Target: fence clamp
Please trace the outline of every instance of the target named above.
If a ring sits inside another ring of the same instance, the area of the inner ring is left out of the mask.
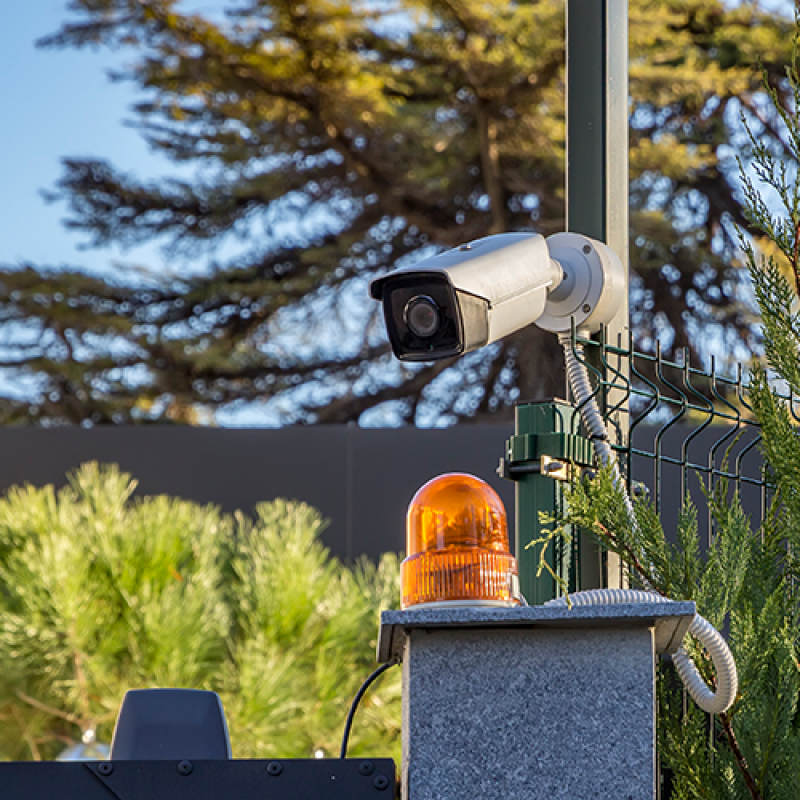
[[[557,459],[547,455],[542,455],[539,460],[520,463],[509,462],[505,458],[501,458],[496,473],[502,478],[514,481],[527,474],[539,474],[559,481],[569,481],[576,473],[576,465],[566,461]]]
[[[501,458],[497,472],[500,477],[514,481],[518,481],[527,475],[539,475],[561,481],[567,481],[583,473],[583,468],[593,464],[593,450],[590,440],[578,435],[550,430],[516,434],[506,442],[505,458]]]
[[[543,454],[540,461],[542,474],[557,480],[565,481],[570,479],[571,475],[570,465],[565,461],[559,460]]]

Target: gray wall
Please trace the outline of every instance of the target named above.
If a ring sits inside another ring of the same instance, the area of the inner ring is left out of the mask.
[[[177,427],[108,427],[85,429],[0,428],[0,492],[18,483],[65,485],[65,474],[87,461],[115,463],[139,481],[138,494],[168,494],[203,503],[213,503],[228,511],[239,509],[249,512],[257,503],[279,497],[302,500],[318,509],[330,524],[323,538],[336,554],[345,559],[405,549],[405,514],[409,502],[420,485],[444,471],[470,472],[488,481],[501,495],[511,518],[514,505],[513,485],[496,477],[495,470],[507,437],[513,433],[512,426],[464,426],[439,430],[397,429],[362,429],[355,426],[322,426],[275,429],[232,429]]]
[[[421,484],[443,472],[459,471],[472,473],[491,483],[506,504],[513,547],[514,486],[494,473],[508,437],[514,432],[511,425],[465,425],[444,429],[362,429],[355,426],[321,426],[274,429],[234,429],[175,427],[113,427],[44,429],[36,428],[0,428],[0,491],[20,483],[65,485],[65,474],[88,460],[117,464],[139,481],[138,494],[169,494],[231,510],[251,511],[257,503],[279,497],[302,500],[318,509],[331,523],[322,538],[339,557],[351,559],[363,553],[373,558],[385,551],[405,550],[405,514],[409,502]],[[675,425],[663,436],[663,455],[680,460],[684,449],[692,462],[705,464],[716,442],[732,429],[720,427],[707,428],[694,438],[689,427]],[[667,462],[661,465],[661,508],[666,529],[672,530],[677,519],[684,475],[699,506],[703,501],[696,475]],[[633,462],[634,478],[647,483],[655,497],[656,476],[652,459],[639,456]],[[634,445],[652,453],[657,428],[637,428]],[[760,516],[760,489],[745,488],[745,503],[753,517]],[[757,479],[760,473],[760,454],[753,448],[744,463],[745,472]],[[726,448],[720,447],[715,460],[719,464]],[[707,531],[706,515],[700,514],[701,527]],[[746,437],[737,445],[736,452],[746,446]]]

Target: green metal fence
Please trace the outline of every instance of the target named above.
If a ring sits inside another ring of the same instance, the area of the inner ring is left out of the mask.
[[[634,493],[646,490],[656,509],[662,513],[680,507],[688,498],[698,503],[700,482],[711,491],[722,481],[740,493],[754,522],[763,519],[770,497],[770,483],[764,470],[760,447],[760,428],[753,416],[746,389],[747,376],[742,363],[737,364],[734,374],[718,372],[713,357],[707,367],[691,364],[688,349],[682,349],[674,359],[665,358],[658,347],[651,353],[636,351],[631,337],[627,347],[612,346],[602,338],[598,340],[575,339],[585,352],[574,351],[591,373],[596,390],[595,395],[608,421],[621,415],[628,420],[627,431],[612,423],[612,447],[617,453],[621,469]],[[680,480],[669,483],[677,488],[678,496],[667,496],[664,474],[671,470],[679,472]],[[706,533],[713,535],[709,521]]]
[[[679,512],[688,500],[695,504],[702,542],[709,545],[715,530],[704,495],[726,483],[729,492],[737,492],[755,528],[764,519],[771,497],[771,488],[759,445],[762,436],[747,399],[745,368],[738,364],[734,373],[717,371],[713,358],[706,367],[692,364],[686,349],[667,359],[658,348],[650,353],[636,350],[630,340],[625,347],[608,343],[604,337],[586,339],[573,336],[573,352],[591,374],[595,398],[603,412],[610,434],[610,442],[632,495],[646,494],[660,515],[668,538],[677,526]],[[530,543],[546,535],[547,515],[560,513],[567,474],[560,466],[568,462],[571,469],[586,469],[593,459],[587,457],[579,410],[562,400],[518,406],[516,434],[506,443],[505,473],[516,481],[517,547],[522,592],[531,603],[541,603],[559,594],[564,586],[570,591],[601,586],[615,586],[625,582],[621,565],[587,536],[576,535],[568,547],[558,540],[531,547]],[[549,573],[538,568],[543,549],[548,564],[563,583],[561,588]],[[798,403],[791,404],[797,414]]]

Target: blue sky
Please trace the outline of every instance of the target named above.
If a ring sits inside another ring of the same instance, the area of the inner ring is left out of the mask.
[[[167,162],[149,153],[139,134],[123,125],[135,96],[132,85],[109,83],[105,70],[120,63],[125,56],[104,51],[44,50],[34,47],[37,38],[56,31],[65,17],[66,0],[19,0],[7,3],[0,28],[0,88],[5,112],[0,130],[0,264],[13,264],[27,260],[38,264],[87,266],[93,270],[105,270],[113,260],[146,261],[162,257],[154,247],[124,254],[114,250],[79,250],[79,245],[86,239],[81,234],[67,231],[60,222],[67,212],[63,204],[46,204],[40,193],[42,189],[52,189],[61,172],[60,159],[64,156],[93,156],[107,158],[122,168],[144,175],[156,175],[169,170]]]

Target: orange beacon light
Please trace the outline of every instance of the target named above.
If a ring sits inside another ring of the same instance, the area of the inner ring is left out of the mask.
[[[467,474],[453,473],[435,477],[419,489],[410,503],[407,516],[407,557],[401,565],[402,609],[420,605],[473,606],[514,606],[520,604],[516,562],[509,550],[506,514],[503,504],[496,492],[483,480]]]

